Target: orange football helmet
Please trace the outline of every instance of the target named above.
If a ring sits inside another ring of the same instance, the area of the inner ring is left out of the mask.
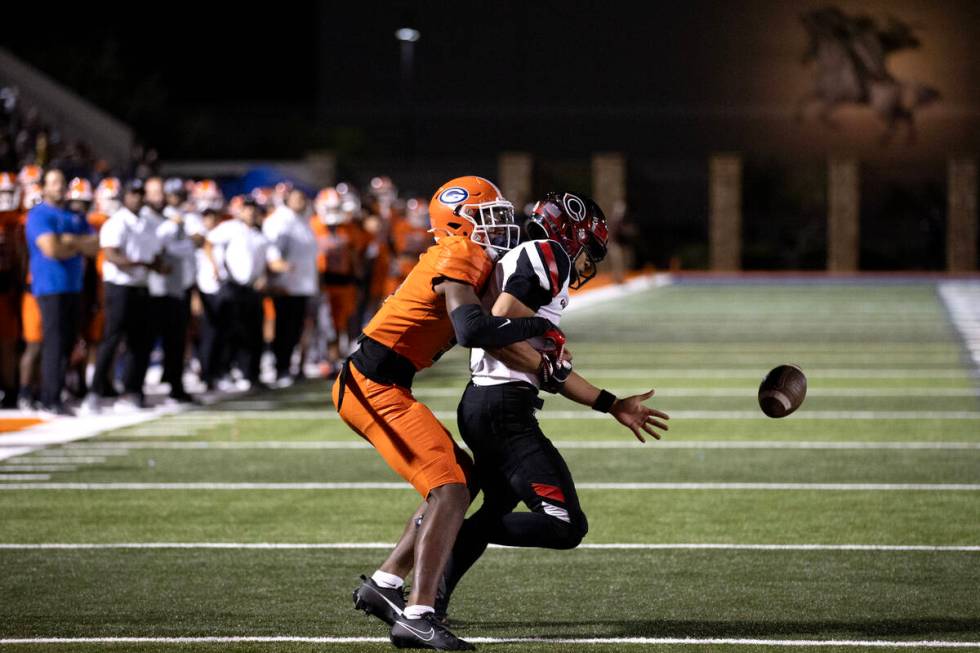
[[[20,209],[20,203],[21,189],[17,181],[16,175],[11,172],[0,172],[0,211],[16,211]]]
[[[114,177],[106,177],[100,181],[95,190],[95,203],[96,211],[108,216],[112,216],[121,206],[121,184],[118,178]]]
[[[31,164],[22,167],[17,178],[21,187],[26,187],[32,184],[42,182],[43,172],[42,167]]]
[[[485,247],[505,252],[519,243],[520,227],[514,222],[514,206],[503,197],[499,189],[489,180],[476,176],[466,176],[453,179],[442,185],[435,193],[429,203],[429,215],[432,227],[431,231],[437,240],[441,237],[454,235],[467,237]]]
[[[93,202],[93,192],[91,183],[86,179],[75,177],[69,182],[68,189],[66,196],[67,201]]]
[[[332,187],[325,187],[317,195],[314,201],[314,210],[316,214],[323,223],[330,226],[342,224],[350,221],[351,214],[342,210],[342,197],[336,188]]]
[[[192,199],[198,211],[213,210],[220,211],[224,204],[224,197],[216,182],[212,179],[204,179],[195,184],[192,194]]]

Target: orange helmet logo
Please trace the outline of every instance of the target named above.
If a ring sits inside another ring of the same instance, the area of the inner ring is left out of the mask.
[[[429,204],[429,210],[432,232],[436,238],[451,235],[464,236],[486,247],[502,251],[509,250],[519,242],[519,226],[515,224],[513,205],[503,197],[499,189],[490,181],[478,176],[465,176],[450,180],[436,191]]]

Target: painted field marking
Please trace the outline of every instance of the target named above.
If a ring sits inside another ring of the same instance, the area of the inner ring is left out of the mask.
[[[831,397],[835,398],[860,397],[882,398],[897,397],[980,397],[980,388],[943,388],[921,387],[885,388],[808,388],[807,397]],[[757,388],[703,388],[670,387],[662,389],[658,389],[655,396],[660,399],[680,397],[719,397],[752,398],[757,395]],[[421,387],[412,389],[415,397],[461,397],[463,387]],[[630,388],[607,388],[610,392],[617,393],[629,392]],[[320,392],[307,397],[311,402],[324,397]]]
[[[0,474],[8,471],[27,472],[62,472],[75,471],[78,467],[69,465],[64,466],[58,465],[0,465]]]
[[[552,440],[555,446],[562,449],[631,449],[647,451],[655,451],[659,449],[735,449],[862,450],[980,450],[980,442],[881,441],[833,441],[743,440],[719,441],[690,439],[681,441],[663,440],[651,445],[625,439],[621,440]],[[359,440],[336,441],[330,440],[310,441],[185,441],[163,442],[129,441],[94,441],[87,445],[94,452],[122,449],[127,450],[267,450],[271,449],[300,450],[374,450],[370,444]]]
[[[900,420],[936,419],[965,420],[980,419],[980,411],[916,411],[808,410],[804,409],[791,416],[793,420],[841,419],[856,420],[881,420],[885,419]],[[262,411],[258,410],[229,411],[227,414],[243,420],[310,420],[339,421],[340,417],[333,409],[326,406],[322,409]],[[766,416],[757,410],[672,410],[669,415],[676,419],[710,419],[743,420],[751,419],[768,420]],[[544,410],[537,413],[538,420],[558,419],[597,420],[609,419],[608,415],[583,408],[579,410]],[[457,415],[455,410],[438,410],[433,412],[437,419],[448,421],[455,421]]]
[[[715,550],[778,551],[897,552],[980,552],[980,545],[893,545],[871,544],[816,544],[812,543],[792,544],[714,543],[584,543],[575,548],[586,550]],[[292,543],[247,542],[116,542],[112,543],[0,543],[0,550],[93,550],[158,549],[273,550],[359,550],[392,549],[396,543],[378,542]],[[490,549],[515,552],[532,552],[536,549],[503,546],[491,544]]]
[[[37,482],[33,483],[12,483],[0,485],[0,490],[75,490],[82,491],[207,490],[247,491],[252,490],[285,491],[306,490],[415,490],[404,482],[239,482],[172,482],[148,483],[126,482],[82,483]],[[696,490],[729,491],[747,490],[782,491],[980,491],[980,484],[878,483],[764,483],[744,482],[636,483],[586,483],[576,483],[580,490]]]
[[[578,645],[682,645],[701,646],[710,645],[790,647],[857,647],[923,649],[927,648],[946,649],[980,649],[980,641],[934,640],[855,640],[843,639],[829,640],[807,639],[727,638],[663,638],[641,637],[576,638],[520,638],[474,637],[466,636],[467,641],[479,644],[496,644],[527,643]],[[388,637],[299,636],[282,635],[278,636],[223,636],[185,637],[63,637],[7,638],[0,639],[0,645],[101,644],[171,644],[175,645],[194,644],[280,643],[329,644],[389,643]]]

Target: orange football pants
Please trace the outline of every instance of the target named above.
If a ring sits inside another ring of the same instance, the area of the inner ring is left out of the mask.
[[[25,292],[22,296],[21,312],[22,314],[22,322],[21,326],[24,341],[28,343],[40,343],[42,340],[42,322],[41,313],[35,297],[30,292]]]
[[[441,486],[453,483],[467,484],[472,475],[473,464],[468,454],[457,446],[452,436],[425,405],[415,399],[410,390],[394,385],[379,384],[365,377],[354,365],[350,364],[346,390],[340,415],[344,422],[365,439],[376,449],[391,468],[414,487],[425,500],[430,491]],[[333,402],[336,407],[340,385],[339,381],[333,385]]]

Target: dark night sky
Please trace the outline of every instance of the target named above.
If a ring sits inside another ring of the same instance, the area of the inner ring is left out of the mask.
[[[171,157],[296,156],[324,146],[353,154],[382,155],[412,147],[419,153],[492,152],[515,147],[578,154],[601,149],[631,147],[651,152],[746,146],[780,130],[795,131],[788,114],[809,80],[799,61],[805,41],[798,14],[824,2],[761,0],[731,3],[706,0],[646,3],[588,0],[576,2],[504,0],[496,2],[279,2],[262,13],[216,3],[161,2],[157,15],[135,17],[131,3],[50,18],[18,5],[9,10],[15,25],[34,25],[29,29],[4,30],[3,42],[10,50],[134,126],[139,135]],[[925,5],[906,0],[893,3],[870,1],[849,3],[881,16],[894,10],[925,25],[926,47],[911,60],[913,73],[937,75],[935,67],[915,68],[925,55],[937,60],[937,44],[974,43],[980,29],[980,5],[964,0]],[[410,22],[423,33],[416,47],[410,124],[399,86],[399,45],[392,32]],[[954,91],[980,70],[975,50],[942,58]],[[952,40],[941,30],[971,24],[970,32]],[[774,111],[781,123],[776,128],[769,122]],[[964,99],[952,99],[962,111]]]

